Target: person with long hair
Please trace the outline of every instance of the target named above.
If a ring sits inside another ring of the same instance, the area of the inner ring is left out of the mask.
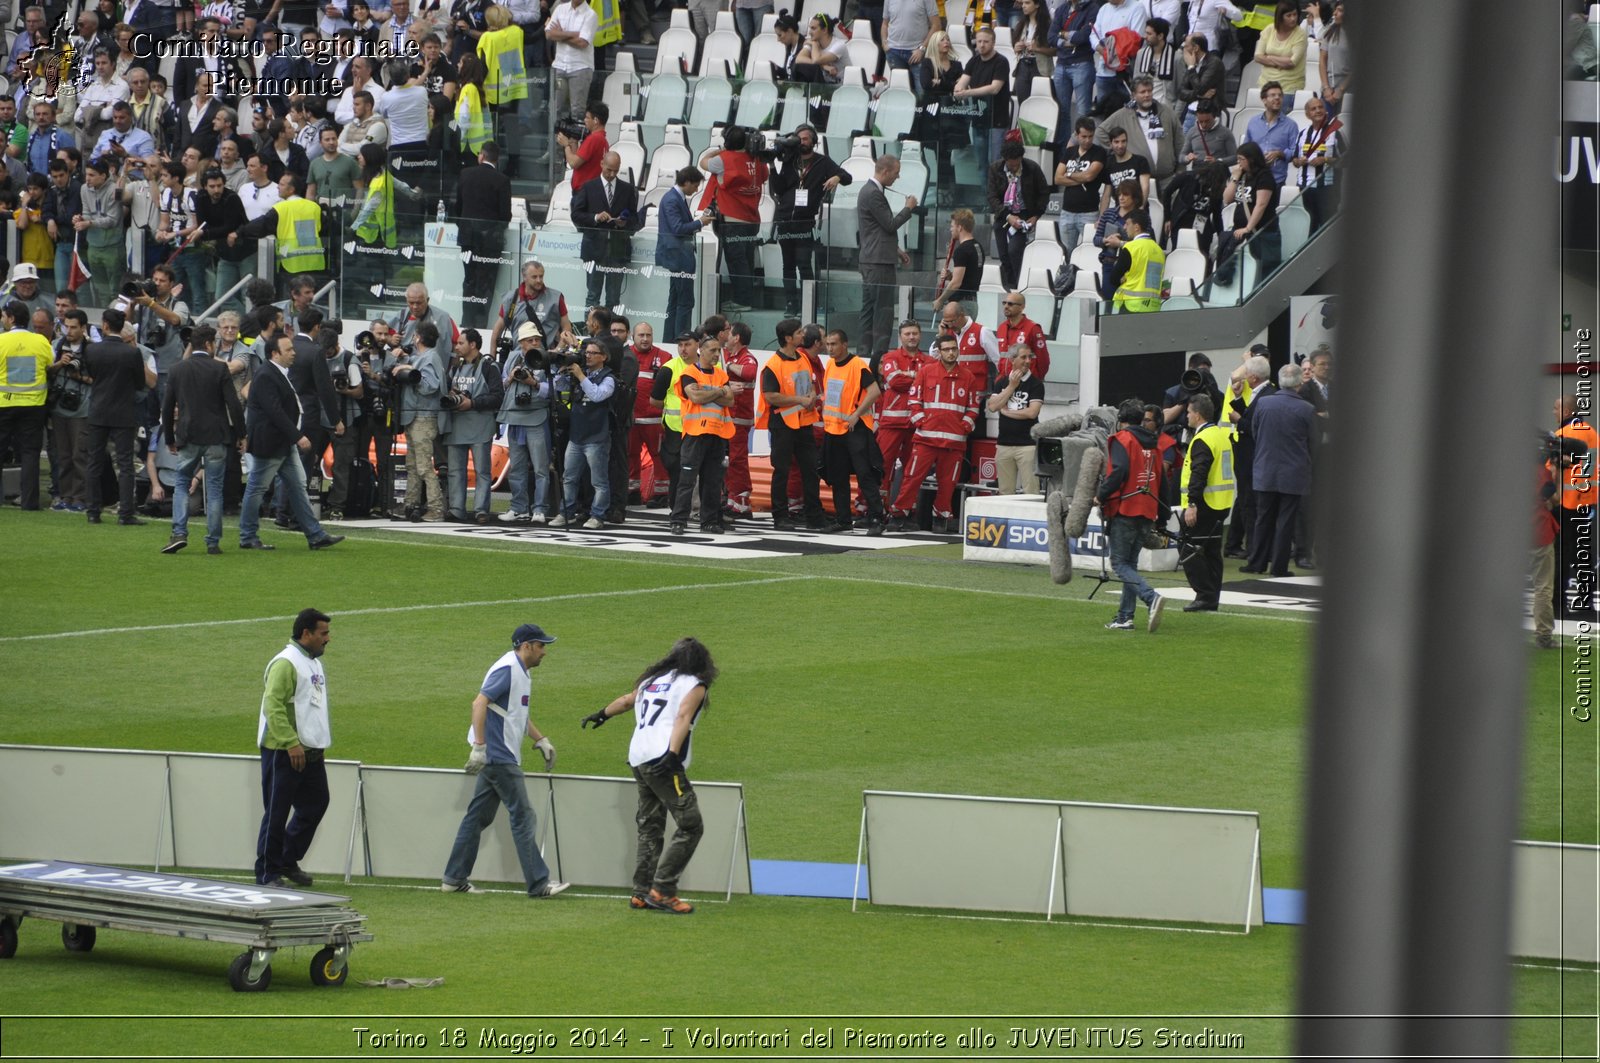
[[[842,69],[850,64],[846,38],[836,32],[839,25],[837,20],[825,14],[818,14],[810,20],[808,37],[801,45],[794,60],[793,71],[796,80],[833,85],[842,84]]]
[[[1051,32],[1051,11],[1045,0],[1021,0],[1021,13],[1013,30],[1013,47],[1016,58],[1013,93],[1018,100],[1025,99],[1031,94],[1033,77],[1051,78],[1053,74],[1053,60],[1057,50],[1057,43]]]
[[[1219,283],[1230,284],[1236,259],[1234,252],[1237,245],[1249,239],[1251,255],[1259,262],[1260,276],[1264,277],[1277,267],[1281,258],[1280,236],[1276,224],[1276,212],[1280,187],[1258,144],[1247,142],[1240,145],[1237,159],[1224,193],[1224,203],[1235,204],[1231,229],[1224,229],[1217,255],[1217,273],[1221,275]]]
[[[1344,32],[1345,5],[1343,0],[1337,0],[1333,5],[1330,20],[1320,36],[1321,61],[1319,67],[1321,81],[1322,97],[1331,116],[1337,116],[1342,108],[1344,97],[1348,91],[1351,69],[1351,60],[1348,41]]]
[[[1139,181],[1128,179],[1117,184],[1110,202],[1098,222],[1093,244],[1101,249],[1099,257],[1102,267],[1100,290],[1103,298],[1109,299],[1116,286],[1116,262],[1126,239],[1124,235],[1124,221],[1136,210],[1146,209],[1146,200]]]
[[[694,789],[686,774],[694,725],[709,699],[709,689],[719,673],[706,646],[694,637],[679,638],[666,656],[644,669],[632,689],[582,720],[582,727],[600,727],[609,718],[631,710],[638,716],[629,747],[629,761],[638,787],[638,848],[630,907],[683,915],[693,913],[693,906],[677,895],[678,882],[705,829]],[[677,827],[670,845],[663,851],[666,815],[670,812]]]

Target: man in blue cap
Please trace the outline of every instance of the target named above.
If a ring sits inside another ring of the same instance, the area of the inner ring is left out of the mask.
[[[522,624],[512,634],[512,649],[491,665],[472,704],[472,715],[468,738],[472,750],[464,770],[477,778],[476,787],[452,848],[440,887],[443,892],[481,893],[468,879],[477,857],[480,835],[492,822],[501,803],[507,807],[514,843],[530,897],[540,899],[555,896],[569,887],[567,883],[552,881],[536,841],[536,817],[529,800],[520,760],[523,734],[532,739],[543,758],[545,772],[554,770],[555,748],[529,719],[531,670],[539,665],[555,638],[535,624]]]

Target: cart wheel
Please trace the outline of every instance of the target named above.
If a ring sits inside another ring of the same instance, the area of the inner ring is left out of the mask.
[[[62,931],[62,938],[63,944],[67,950],[75,952],[88,952],[92,950],[96,942],[96,928],[92,926],[69,924],[63,924]]]
[[[349,973],[348,964],[339,965],[337,971],[333,970],[336,963],[336,950],[330,945],[319,950],[312,959],[310,969],[311,980],[314,985],[336,987],[344,985]]]
[[[270,964],[263,968],[258,979],[253,982],[248,980],[252,957],[249,951],[235,958],[229,968],[228,979],[233,989],[238,992],[263,992],[270,986],[272,974]]]
[[[18,943],[17,924],[10,917],[0,919],[0,959],[8,959],[13,957],[17,950]]]

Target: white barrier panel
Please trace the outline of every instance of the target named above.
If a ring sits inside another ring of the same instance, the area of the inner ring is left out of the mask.
[[[168,821],[166,756],[159,752],[20,746],[0,746],[0,856],[17,859],[59,859],[122,865],[172,862]]]
[[[870,872],[871,902],[881,904],[1080,916],[1233,924],[1246,928],[1262,925],[1257,813],[986,797],[865,791],[862,846]]]
[[[180,753],[167,753],[166,759],[170,769],[172,856],[165,862],[186,866],[253,871],[263,806],[260,756]],[[350,857],[361,769],[357,761],[329,760],[325,762],[329,791],[329,804],[301,868],[310,873],[343,876],[351,868]]]
[[[568,881],[585,884],[631,888],[636,861],[637,830],[634,817],[637,806],[637,785],[633,779],[561,775],[552,778],[561,875]],[[693,858],[679,883],[683,892],[751,893],[751,882],[741,783],[693,782],[705,831]],[[669,814],[664,844],[669,844],[674,828]]]
[[[865,827],[869,851],[871,900],[877,904],[1064,915],[1060,854],[1060,809],[1056,803],[984,798],[948,798],[917,794],[866,792]]]
[[[1044,496],[1036,494],[1007,496],[993,495],[971,495],[965,501],[962,520],[963,560],[1030,564],[1048,566],[1048,537],[1050,532]],[[1071,548],[1076,572],[1097,571],[1106,553],[1105,535],[1097,516],[1090,516],[1084,535],[1072,541]],[[1176,549],[1141,549],[1138,564],[1140,571],[1160,572],[1175,571],[1178,565]]]
[[[476,785],[476,778],[459,770],[366,766],[362,767],[365,835],[370,873],[379,877],[440,878],[457,832]],[[471,877],[487,882],[520,883],[525,882],[511,837],[508,814],[501,806],[492,824],[480,834],[478,855]],[[536,841],[558,880],[549,777],[529,774],[526,780],[529,799],[537,818]]]
[[[1518,841],[1513,846],[1513,876],[1511,949],[1512,955],[1588,963],[1600,962],[1600,846]]]

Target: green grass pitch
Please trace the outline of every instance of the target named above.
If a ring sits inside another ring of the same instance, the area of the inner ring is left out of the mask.
[[[68,515],[0,510],[6,605],[0,610],[1,720],[5,742],[252,753],[262,665],[283,645],[293,613],[310,604],[334,615],[328,667],[336,756],[383,764],[459,767],[464,722],[476,685],[517,624],[532,619],[560,637],[534,679],[534,719],[558,747],[561,772],[624,775],[625,734],[580,731],[578,719],[627,688],[638,671],[683,633],[705,640],[724,672],[696,737],[696,776],[745,783],[750,851],[758,859],[854,861],[863,788],[1260,810],[1264,884],[1299,888],[1311,633],[1305,616],[1263,612],[1169,613],[1159,634],[1105,632],[1114,584],[1087,603],[1088,581],[1055,588],[1040,569],[960,563],[958,546],[727,562],[455,542],[384,531],[357,531],[337,549],[311,555],[300,537],[269,533],[277,552],[158,554],[167,528],[90,527]],[[6,1058],[70,1054],[190,1058],[476,1054],[480,1032],[555,1031],[560,1044],[534,1054],[687,1059],[638,1043],[654,1027],[713,1025],[692,1016],[784,1016],[781,1020],[721,1019],[723,1029],[790,1028],[795,1059],[806,1027],[845,1029],[917,1030],[943,1015],[941,1030],[981,1025],[1000,1042],[989,1052],[930,1052],[926,1058],[999,1058],[1012,1026],[1091,1026],[1088,1016],[1153,1016],[1102,1024],[1141,1027],[1146,1051],[1160,1016],[1280,1016],[1294,1011],[1298,931],[1273,925],[1245,936],[1015,919],[957,918],[883,907],[852,914],[848,901],[762,897],[711,898],[688,920],[638,913],[594,890],[535,905],[512,892],[444,898],[433,883],[358,880],[349,891],[377,938],[355,950],[351,986],[315,990],[304,975],[311,949],[280,952],[270,993],[233,994],[222,976],[234,947],[103,931],[91,956],[63,951],[54,924],[24,923],[18,957],[0,965],[0,1050]],[[1528,719],[1523,837],[1594,841],[1594,778],[1594,746],[1562,741],[1563,671],[1542,657],[1521,710]],[[1594,1025],[1548,1018],[1595,1008],[1596,973],[1518,966],[1514,974],[1517,1054],[1594,1053]],[[1241,1032],[1246,1054],[1270,1058],[1293,1049],[1291,1020],[1196,1017],[1167,1025]],[[425,1036],[430,1048],[358,1049],[354,1027]],[[356,987],[355,978],[444,976],[442,988],[401,992]],[[623,1047],[568,1043],[571,1028],[627,1029],[633,1044]],[[553,1016],[661,1016],[562,1022]],[[1057,1055],[1018,1047],[1009,1058]],[[450,1044],[460,1026],[471,1047]]]

